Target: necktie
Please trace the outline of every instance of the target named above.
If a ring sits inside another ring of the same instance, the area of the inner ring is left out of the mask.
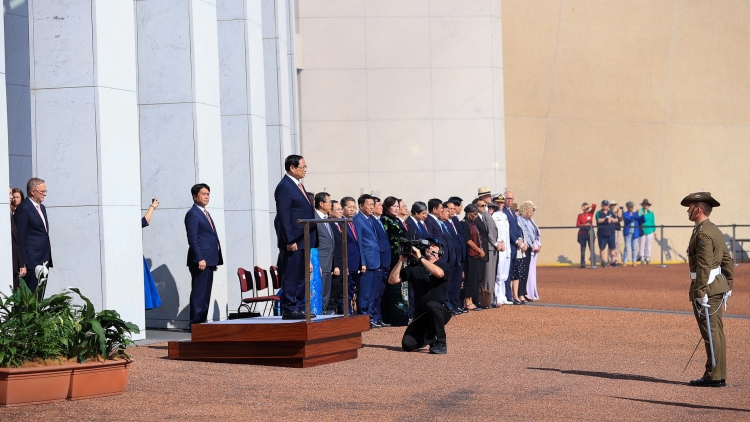
[[[308,203],[310,202],[307,194],[302,184],[300,183],[298,183],[298,186],[300,190],[304,196]]]
[[[419,224],[421,228],[422,231],[427,233],[428,235],[430,234],[428,229],[426,228],[426,224],[425,226],[421,221]]]
[[[455,234],[457,234],[457,231],[454,224],[452,220],[449,220],[450,223],[453,229]]]
[[[330,228],[330,225],[326,223],[324,223],[326,228],[328,232],[330,237],[333,238],[333,236],[332,232]],[[326,218],[325,216],[324,219]]]
[[[369,220],[374,233],[375,233],[376,240],[377,242],[378,236],[377,231],[373,223],[371,218],[368,218],[368,220]]]
[[[352,232],[353,236],[356,242],[357,238],[356,231],[354,226],[352,222],[349,222],[348,224]]]
[[[417,222],[417,227],[421,235],[422,233],[423,235],[422,224],[420,222]]]
[[[404,220],[401,224],[404,230],[404,231],[408,231],[408,226]]]
[[[338,222],[334,223],[337,228],[340,233],[341,231],[341,230],[340,226]]]
[[[213,231],[215,232],[215,229],[212,223],[212,221],[209,214],[207,210],[204,209],[204,213]]]
[[[45,227],[45,230],[48,231],[46,221],[41,210],[40,205],[36,204],[38,205],[35,206],[42,221]]]

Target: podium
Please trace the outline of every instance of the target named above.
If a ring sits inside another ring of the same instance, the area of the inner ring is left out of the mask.
[[[320,316],[308,322],[304,320],[296,321],[283,320],[279,317],[265,317],[194,324],[190,341],[173,341],[168,343],[168,355],[169,359],[250,364],[272,366],[304,368],[358,358],[358,351],[362,346],[362,333],[370,329],[369,315],[347,316]]]
[[[310,319],[310,268],[305,264],[305,320],[284,320],[279,316],[260,317],[192,324],[191,341],[174,341],[168,343],[168,355],[169,359],[236,363],[301,368],[315,366],[357,358],[359,350],[362,346],[362,332],[370,331],[370,315],[349,316],[349,306],[344,306],[344,315],[321,315],[314,319]],[[335,222],[350,223],[352,219],[303,219],[296,221],[304,226],[305,262],[310,262],[310,243],[309,224]],[[342,230],[342,268],[347,268],[347,241],[346,230]],[[348,289],[344,280],[344,304],[349,304]]]

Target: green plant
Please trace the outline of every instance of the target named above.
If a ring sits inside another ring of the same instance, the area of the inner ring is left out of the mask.
[[[44,287],[42,282],[34,293],[30,290],[24,280],[20,278],[18,288],[9,296],[1,295],[0,302],[0,367],[18,367],[25,361],[37,359],[58,359],[62,356],[69,357],[72,340],[78,331],[78,323],[75,316],[76,311],[69,295],[65,293],[56,294],[44,299],[39,300]]]
[[[117,357],[130,358],[125,349],[134,343],[130,338],[130,333],[139,333],[138,327],[134,324],[122,320],[116,311],[106,310],[97,313],[91,301],[76,288],[69,289],[82,299],[83,305],[75,305],[69,292],[64,292],[43,298],[46,287],[47,268],[45,264],[36,268],[39,286],[33,293],[21,277],[19,281],[19,287],[9,296],[0,293],[0,367],[18,367],[25,361],[55,359],[62,357],[75,358],[82,363],[90,359],[109,359]]]
[[[69,289],[74,292],[84,301],[84,305],[76,309],[79,328],[71,347],[71,357],[75,357],[82,363],[90,359],[100,357],[107,359],[118,357],[130,358],[125,349],[133,343],[128,334],[140,332],[135,324],[123,321],[115,310],[106,310],[96,313],[94,306],[88,298],[81,294],[78,288]]]

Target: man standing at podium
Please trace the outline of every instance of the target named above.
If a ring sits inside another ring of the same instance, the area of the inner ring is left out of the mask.
[[[306,162],[302,156],[296,155],[290,155],[285,160],[285,167],[286,173],[275,189],[274,196],[276,204],[277,220],[276,228],[277,232],[277,245],[279,249],[278,268],[282,283],[281,307],[283,314],[282,319],[305,319],[305,265],[310,265],[305,261],[304,224],[297,223],[297,219],[314,219],[315,215],[313,206],[301,181],[305,176],[307,171]],[[310,248],[317,247],[317,237],[316,224],[311,224],[310,229]]]

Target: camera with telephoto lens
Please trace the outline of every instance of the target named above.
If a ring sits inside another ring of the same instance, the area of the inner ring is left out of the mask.
[[[427,248],[429,247],[430,243],[427,239],[415,239],[411,240],[401,237],[398,242],[398,251],[399,255],[409,256],[413,253],[412,246],[418,249],[423,256]]]

